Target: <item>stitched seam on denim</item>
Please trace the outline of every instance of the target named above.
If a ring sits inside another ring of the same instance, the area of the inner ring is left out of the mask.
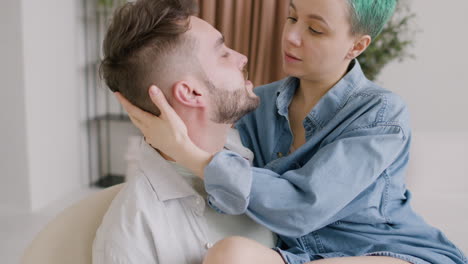
[[[319,252],[320,253],[325,253],[325,249],[319,235],[318,236],[317,232],[313,232],[314,239],[317,245]]]
[[[378,112],[375,123],[378,123],[383,121],[384,115],[387,109],[388,104],[388,100],[387,96],[381,95],[382,96],[378,96],[383,99],[383,104],[381,108]]]
[[[324,126],[324,124],[319,120],[314,116],[316,115],[310,115],[310,114],[305,117],[307,118],[312,122],[310,123],[316,124],[314,125],[320,129],[322,129]]]
[[[345,91],[344,96],[344,97],[348,99],[342,101],[338,107],[333,113],[330,118],[330,120],[334,118],[339,111],[343,109],[344,107],[348,102],[351,97],[352,97],[351,92],[355,90],[356,86],[356,84],[354,83],[350,83]],[[313,116],[309,117],[309,114],[308,116],[309,118],[314,121],[318,125],[321,130],[325,125],[321,120],[319,120]]]
[[[302,236],[300,239],[305,247],[305,249],[307,253],[309,256],[310,259],[311,257],[311,252],[313,251],[309,241],[304,238],[307,236]]]
[[[279,93],[287,92],[289,91],[287,90],[292,88],[288,86],[290,86],[296,82],[296,79],[289,77],[289,78],[285,80],[281,86],[277,91],[279,91]],[[287,104],[287,102],[286,98],[279,98],[279,96],[277,96],[276,103],[277,110],[278,113],[284,109],[288,109],[287,108],[282,106]],[[292,98],[292,96],[290,100],[291,102]],[[284,114],[286,113],[281,113]],[[281,108],[279,107],[281,106]],[[281,99],[283,100],[280,100]],[[281,102],[281,105],[280,104]]]
[[[287,136],[285,134],[287,133],[286,130],[282,129],[281,136],[280,134],[279,140],[276,141],[276,144],[273,149],[273,153],[270,156],[270,161],[265,163],[267,163],[267,164],[277,159],[278,159],[277,153],[281,151],[280,145],[283,141],[282,139]]]
[[[396,258],[404,260],[413,264],[424,264],[416,259],[416,257],[408,256],[401,254],[396,253],[387,251],[381,251],[377,252],[372,252],[364,255],[369,256],[384,256]]]
[[[389,187],[390,183],[390,179],[387,173],[387,169],[383,172],[383,176],[385,180],[385,188],[383,194],[383,201],[382,212],[383,216],[387,222],[387,223],[391,223],[391,221],[386,212],[386,210],[388,203]]]
[[[355,88],[364,86],[368,80],[364,77],[365,78],[359,78],[358,80],[354,80],[348,84],[350,84],[349,87],[353,87],[354,88],[345,95],[348,97],[346,101],[345,101],[340,109],[341,109],[347,104],[349,100],[359,94],[364,93],[365,92],[358,91],[361,89],[356,90]],[[355,91],[354,93],[350,93],[353,91]]]
[[[360,92],[353,95],[352,98],[359,97],[368,97],[373,96],[378,97],[383,99],[383,104],[381,108],[382,109],[379,109],[375,122],[376,123],[384,122],[383,121],[384,116],[386,109],[387,111],[388,103],[388,99],[386,95],[384,94],[373,94],[361,92]]]
[[[397,121],[382,121],[375,124],[384,125],[391,125],[389,126],[394,125],[401,126],[401,123]]]
[[[400,122],[396,121],[385,121],[377,124],[377,126],[394,126],[399,127],[400,130],[403,135],[403,139],[406,140],[407,138],[407,136],[405,130],[404,131],[403,127]]]
[[[344,223],[344,222],[340,220],[335,222],[334,222],[329,225],[340,225]]]
[[[305,129],[308,130],[306,129],[312,130],[314,126],[312,125],[314,124],[309,124],[314,122],[304,122],[304,124],[303,124]],[[307,115],[306,119],[310,119]]]
[[[355,83],[351,83],[346,90],[345,93],[344,97],[346,97],[346,100],[343,100],[336,111],[333,114],[333,116],[335,116],[337,112],[341,110],[347,104],[349,100],[352,96],[351,92],[355,90],[356,86],[356,84]]]
[[[357,98],[360,97],[362,98],[367,97],[375,96],[375,94],[366,93],[362,92],[358,92],[356,93],[351,95],[350,98],[351,99]]]
[[[359,91],[357,92],[350,97],[352,98],[363,97],[384,97],[385,95],[384,93],[380,92],[369,93],[364,91]]]
[[[399,123],[395,122],[378,122],[380,123],[375,123],[365,126],[358,127],[345,132],[341,135],[343,135],[347,133],[353,132],[357,130],[364,129],[372,128],[377,127],[398,127],[401,131],[403,134],[403,139],[406,139],[406,136],[402,127]]]

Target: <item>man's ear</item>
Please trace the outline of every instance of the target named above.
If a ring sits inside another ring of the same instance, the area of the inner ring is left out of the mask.
[[[349,51],[346,57],[346,58],[351,60],[357,57],[364,52],[371,43],[372,40],[370,36],[368,35],[363,35],[356,39],[356,40],[353,46]]]
[[[174,100],[183,105],[194,107],[198,107],[205,106],[205,103],[203,95],[203,91],[200,90],[198,86],[196,86],[193,82],[185,81],[178,81],[173,85],[172,90]]]

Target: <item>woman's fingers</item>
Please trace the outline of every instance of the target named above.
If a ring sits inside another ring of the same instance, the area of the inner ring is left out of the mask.
[[[180,117],[171,105],[167,101],[165,96],[157,86],[153,85],[150,88],[149,92],[152,102],[158,107],[161,112],[159,119],[161,122],[160,128],[164,128],[162,127],[165,126],[176,141],[185,139],[188,135],[187,131],[187,127]],[[164,123],[164,125],[161,124]]]
[[[172,120],[175,114],[176,115],[177,115],[173,108],[171,107],[167,101],[166,97],[164,95],[158,87],[154,85],[152,85],[149,91],[150,97],[152,101],[157,107],[160,110],[161,114],[160,118],[166,120]]]
[[[155,117],[155,116],[149,113],[142,110],[136,106],[135,106],[130,102],[123,96],[118,92],[116,92],[115,95],[117,99],[126,111],[128,114],[133,124],[134,123],[141,131],[145,127],[145,123],[146,125],[151,119]]]

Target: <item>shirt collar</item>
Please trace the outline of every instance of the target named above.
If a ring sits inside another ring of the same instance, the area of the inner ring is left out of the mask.
[[[140,143],[140,154],[139,163],[142,173],[146,176],[160,201],[165,201],[173,199],[178,199],[193,196],[199,196],[196,192],[188,183],[174,168],[170,163],[166,160],[154,149],[142,139]]]
[[[178,173],[173,164],[166,160],[142,138],[140,142],[139,150],[139,163],[141,171],[149,180],[156,194],[161,201],[183,198],[195,195],[195,196],[199,195],[196,191],[187,181],[184,177]],[[237,153],[246,159],[252,164],[253,154],[248,148],[244,147],[241,141],[239,133],[236,129],[229,129],[226,140],[225,149],[233,151]]]
[[[336,114],[346,103],[351,96],[352,92],[356,90],[366,78],[360,66],[359,62],[355,58],[350,65],[350,69],[346,75],[322,97],[316,105],[307,116],[306,120],[310,121],[320,128],[323,128]],[[288,116],[288,109],[296,90],[299,86],[300,80],[294,77],[288,77],[278,89],[277,92],[277,98],[276,105],[279,114],[287,118]]]

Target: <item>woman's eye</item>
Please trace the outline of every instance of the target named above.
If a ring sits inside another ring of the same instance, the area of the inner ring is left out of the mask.
[[[287,17],[287,19],[294,23],[297,22],[297,19],[293,17]]]
[[[225,58],[229,57],[229,52],[227,52],[223,54],[222,57]]]
[[[311,27],[309,27],[309,31],[313,32],[311,33],[319,34],[323,34],[323,32],[320,32],[316,30]]]

